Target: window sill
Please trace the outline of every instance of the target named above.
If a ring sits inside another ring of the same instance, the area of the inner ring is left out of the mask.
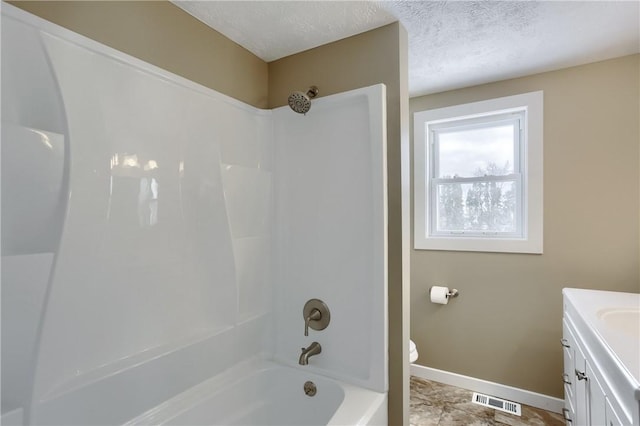
[[[543,247],[542,240],[537,241],[530,239],[506,238],[484,238],[480,237],[472,238],[455,237],[457,238],[439,237],[430,237],[415,242],[413,247],[417,250],[465,251],[472,252],[487,252],[510,253],[535,254],[543,254]]]

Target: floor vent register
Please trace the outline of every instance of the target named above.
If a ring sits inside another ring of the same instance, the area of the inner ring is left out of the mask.
[[[513,402],[499,398],[478,393],[473,392],[472,402],[480,405],[502,411],[507,413],[516,415],[521,417],[521,404]]]

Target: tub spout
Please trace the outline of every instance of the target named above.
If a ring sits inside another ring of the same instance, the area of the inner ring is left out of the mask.
[[[321,353],[321,346],[318,342],[314,342],[307,348],[302,348],[302,352],[299,359],[299,364],[302,365],[308,365],[308,358],[310,357]]]

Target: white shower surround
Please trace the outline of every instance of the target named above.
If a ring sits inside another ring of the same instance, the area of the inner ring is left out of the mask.
[[[386,116],[384,86],[379,85],[314,100],[310,111],[305,115],[293,113],[287,106],[274,110],[275,152],[275,236],[277,259],[275,304],[276,358],[290,365],[297,364],[300,345],[307,347],[314,339],[322,344],[323,354],[312,359],[309,369],[379,391],[387,391],[387,273],[386,160],[385,125],[379,119]],[[302,337],[303,325],[302,307],[309,298],[319,298],[327,304],[331,313],[331,324],[323,331],[309,330],[309,337]]]
[[[69,160],[69,200],[40,330],[33,337],[37,351],[32,393],[25,416],[33,424],[121,424],[245,360],[271,357],[296,369],[309,370],[382,393],[387,392],[386,242],[385,87],[381,85],[316,100],[307,117],[282,109],[273,112],[256,109],[14,8],[3,3],[3,46],[11,40],[40,39],[56,78],[67,117]],[[311,297],[323,298],[331,308],[332,322],[326,330],[303,339],[302,305]],[[300,347],[319,340],[324,350],[305,367],[296,365]],[[306,193],[307,201],[314,199],[312,192],[325,191],[315,214],[293,199]],[[152,214],[147,190],[154,178],[158,208]],[[20,268],[14,268],[15,275],[3,278],[3,291],[19,280]],[[303,263],[310,266],[305,282],[299,281]],[[314,169],[332,171],[319,176],[308,172]],[[332,204],[332,198],[353,204]],[[31,332],[14,323],[17,332]],[[291,215],[300,206],[302,216]],[[9,38],[11,28],[20,28]],[[22,417],[17,409],[12,418]]]

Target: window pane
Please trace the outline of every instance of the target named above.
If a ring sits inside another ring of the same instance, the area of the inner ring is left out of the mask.
[[[450,183],[437,185],[437,199],[436,232],[490,232],[513,233],[517,232],[516,214],[517,206],[517,185],[515,181],[500,181],[496,182]]]
[[[439,161],[438,178],[466,177],[474,177],[487,175],[500,176],[514,173],[514,124],[501,124],[496,126],[462,130],[438,130],[438,139],[439,157],[435,160]]]

